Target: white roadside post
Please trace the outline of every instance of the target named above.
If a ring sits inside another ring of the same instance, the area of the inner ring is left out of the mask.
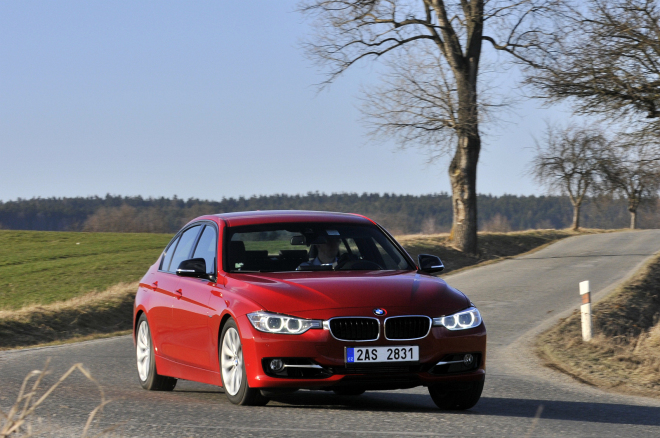
[[[582,336],[584,341],[590,341],[592,338],[591,304],[590,289],[589,281],[584,281],[579,283],[579,287],[580,293],[582,299],[581,312]]]

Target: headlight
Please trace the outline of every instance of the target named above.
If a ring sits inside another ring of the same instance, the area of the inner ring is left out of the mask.
[[[433,318],[433,326],[443,326],[450,330],[463,330],[478,327],[482,321],[481,315],[476,307],[472,307],[452,315],[437,318]]]
[[[266,333],[289,334],[301,334],[310,329],[316,328],[318,329],[322,328],[322,320],[310,320],[260,311],[248,314],[248,318],[255,329]]]

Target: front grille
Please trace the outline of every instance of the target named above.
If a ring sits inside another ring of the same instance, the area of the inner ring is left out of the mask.
[[[385,323],[385,338],[392,340],[402,340],[424,338],[428,333],[430,328],[431,320],[429,317],[423,316],[405,316],[403,317],[392,317],[387,319]]]
[[[370,341],[378,339],[379,335],[379,322],[374,318],[357,318],[337,318],[330,320],[330,329],[332,334],[336,339],[350,341]]]

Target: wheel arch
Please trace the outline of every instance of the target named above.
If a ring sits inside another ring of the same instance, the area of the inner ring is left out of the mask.
[[[236,318],[234,318],[234,316],[228,312],[226,312],[221,318],[218,331],[217,338],[218,349],[219,349],[221,341],[221,337],[224,327],[228,320],[233,319],[236,323]]]
[[[146,317],[146,312],[142,309],[138,309],[135,314],[135,315],[133,323],[133,338],[134,344],[136,341],[137,332],[138,328],[138,322],[142,314],[145,314],[145,319]]]

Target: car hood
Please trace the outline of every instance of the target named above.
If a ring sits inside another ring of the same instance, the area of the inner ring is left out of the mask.
[[[470,302],[461,292],[448,286],[442,279],[409,271],[354,271],[350,272],[267,273],[253,274],[230,274],[227,287],[262,307],[265,311],[303,316],[310,311],[329,309],[350,309],[361,308],[365,309],[384,308],[391,314],[402,312],[441,315],[453,313],[469,306]]]

